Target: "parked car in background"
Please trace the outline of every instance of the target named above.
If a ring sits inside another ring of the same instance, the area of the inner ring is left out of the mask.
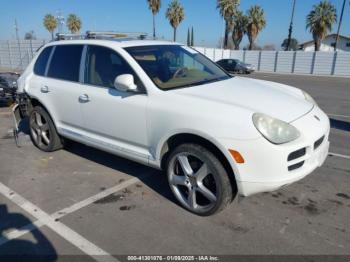
[[[228,72],[239,73],[244,74],[242,73],[249,74],[255,71],[255,66],[251,65],[252,64],[247,64],[237,59],[222,59],[216,62],[219,65]]]
[[[10,97],[14,95],[16,91],[16,82],[19,76],[19,74],[10,72],[11,73],[0,73],[0,98],[6,97]]]
[[[299,89],[271,82],[231,76],[209,59],[195,50],[179,44],[159,41],[113,41],[87,39],[52,42],[43,47],[18,80],[18,92],[26,96],[25,108],[29,116],[30,133],[33,143],[41,150],[49,152],[62,148],[64,137],[165,171],[170,188],[181,205],[193,213],[204,216],[216,213],[224,209],[237,194],[247,196],[262,192],[273,191],[301,179],[323,164],[328,154],[330,122],[327,116],[309,95]]]

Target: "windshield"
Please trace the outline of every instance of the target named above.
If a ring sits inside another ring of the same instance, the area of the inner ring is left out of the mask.
[[[193,86],[222,80],[230,78],[230,76],[221,69],[213,62],[195,50],[184,46],[174,45],[158,45],[156,46],[142,46],[125,48],[126,51],[136,60],[146,73],[159,88],[163,90]]]

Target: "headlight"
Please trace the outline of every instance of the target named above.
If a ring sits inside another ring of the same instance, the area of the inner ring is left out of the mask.
[[[260,113],[255,113],[253,116],[253,122],[258,131],[270,142],[276,144],[281,144],[286,143],[292,141],[296,139],[300,136],[300,132],[296,128],[289,124],[285,122],[271,117]]]
[[[317,105],[316,101],[306,92],[304,91],[302,91],[304,96],[307,101],[315,105]]]

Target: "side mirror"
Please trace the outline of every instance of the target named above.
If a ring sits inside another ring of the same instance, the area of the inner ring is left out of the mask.
[[[133,75],[129,74],[124,74],[116,77],[114,82],[114,86],[117,90],[127,92],[133,92],[137,91],[137,86],[134,82],[134,78]]]

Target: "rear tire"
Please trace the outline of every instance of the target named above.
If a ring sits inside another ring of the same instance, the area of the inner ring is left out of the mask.
[[[231,184],[227,173],[223,165],[214,154],[202,146],[195,144],[181,144],[172,151],[167,159],[166,167],[168,180],[170,187],[176,198],[183,207],[195,214],[202,216],[209,216],[220,212],[233,200],[233,194]]]
[[[58,134],[54,124],[51,118],[47,112],[44,108],[40,106],[36,106],[32,111],[29,118],[30,134],[31,139],[34,145],[41,150],[47,152],[52,152],[62,148],[63,146],[60,136]]]

